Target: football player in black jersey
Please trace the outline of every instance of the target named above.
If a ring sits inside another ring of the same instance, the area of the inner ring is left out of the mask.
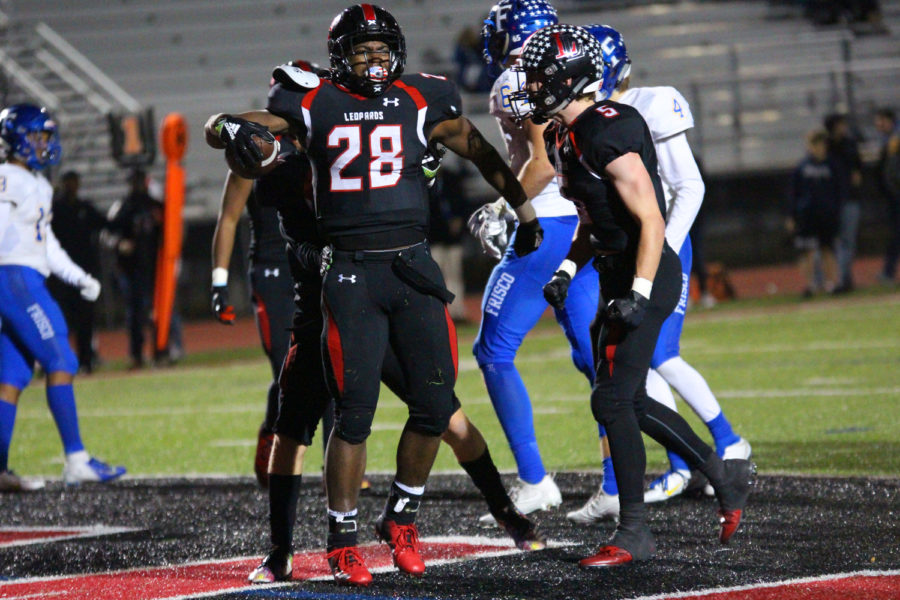
[[[258,444],[255,471],[263,487],[269,487],[269,502],[271,550],[248,578],[254,584],[290,580],[293,548],[292,541],[305,451],[312,441],[316,421],[321,414],[324,440],[332,429],[330,395],[324,382],[319,337],[322,328],[320,267],[322,242],[316,232],[315,217],[307,198],[311,198],[308,161],[292,147],[287,135],[281,138],[280,166],[267,175],[254,181],[229,173],[225,182],[220,217],[213,244],[213,263],[216,268],[226,268],[234,239],[234,227],[253,190],[253,210],[265,216],[252,226],[259,238],[272,229],[278,234],[278,250],[284,257],[284,270],[295,283],[295,291],[277,290],[291,302],[292,319],[280,328],[286,332],[290,325],[290,352],[281,353],[282,362],[276,374],[276,392],[280,391],[273,415],[268,406],[265,426],[275,432],[267,445]],[[460,406],[454,413],[443,437],[486,500],[490,511],[512,537],[517,547],[524,550],[543,549],[547,544],[532,522],[518,511],[507,493],[481,433],[469,420]],[[400,364],[389,349],[383,367],[382,380],[400,399],[406,396]],[[228,303],[221,290],[213,286],[213,310],[219,319]],[[438,159],[428,162],[432,176],[436,173],[439,163]],[[268,297],[267,304],[281,304],[284,298]],[[276,241],[266,234],[274,257]]]
[[[514,250],[522,256],[537,249],[543,233],[518,180],[497,152],[462,114],[457,86],[442,77],[422,74],[404,75],[405,41],[395,17],[380,7],[364,3],[345,8],[331,24],[328,41],[333,77],[328,81],[295,67],[278,68],[266,110],[209,117],[205,132],[209,146],[228,149],[240,162],[253,167],[264,158],[252,138],[291,132],[308,156],[314,172],[315,210],[318,228],[332,250],[322,269],[323,355],[336,403],[336,420],[326,457],[325,475],[328,500],[328,560],[336,581],[365,586],[372,580],[357,547],[357,498],[365,467],[366,442],[376,406],[385,351],[390,346],[402,367],[410,415],[397,449],[397,471],[385,509],[375,524],[378,535],[391,545],[394,562],[402,572],[420,576],[425,570],[419,552],[415,518],[440,440],[454,411],[453,392],[457,369],[456,334],[445,305],[451,297],[424,241],[428,215],[425,179],[420,166],[429,142],[438,142],[473,162],[485,178],[515,209],[520,223]]]
[[[748,494],[753,465],[747,460],[723,460],[695,434],[681,416],[646,395],[645,378],[662,323],[676,306],[681,290],[680,264],[676,253],[665,243],[664,197],[657,169],[657,159],[648,127],[635,108],[607,100],[596,102],[593,97],[610,70],[598,41],[581,27],[558,24],[539,30],[528,40],[517,68],[524,72],[526,84],[513,103],[524,102],[531,119],[554,121],[548,141],[548,152],[557,170],[562,194],[576,203],[581,219],[568,255],[543,291],[547,301],[561,307],[576,269],[592,259],[600,274],[601,294],[609,304],[600,303],[594,327],[597,342],[595,358],[596,371],[591,398],[592,413],[607,430],[620,496],[619,524],[610,542],[593,555],[579,562],[582,567],[607,567],[651,558],[656,549],[648,524],[643,496],[643,480],[646,462],[641,430],[684,457],[711,480],[720,503],[720,542],[726,543],[738,527]]]

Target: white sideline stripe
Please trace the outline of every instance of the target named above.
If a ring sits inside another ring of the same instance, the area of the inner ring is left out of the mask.
[[[98,526],[76,527],[0,527],[0,532],[32,531],[43,531],[52,532],[67,531],[72,533],[70,535],[28,539],[0,544],[2,548],[17,546],[51,543],[58,541],[67,541],[80,538],[97,537],[141,530],[140,528],[110,527],[112,526],[96,525]]]
[[[627,600],[661,600],[671,598],[695,597],[732,592],[753,590],[764,588],[772,588],[787,585],[793,585],[849,578],[861,576],[868,577],[893,576],[900,575],[900,570],[879,571],[869,570],[783,580],[775,582],[768,582],[729,587],[719,587],[701,591],[689,592],[677,592],[648,596],[635,597]]]

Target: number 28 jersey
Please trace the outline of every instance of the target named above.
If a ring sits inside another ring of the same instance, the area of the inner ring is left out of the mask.
[[[581,222],[590,224],[596,247],[602,251],[613,253],[622,252],[632,256],[636,255],[640,231],[637,223],[628,210],[614,185],[604,173],[606,166],[621,156],[632,152],[639,155],[652,181],[661,215],[665,215],[664,195],[657,169],[657,159],[652,139],[646,123],[637,110],[630,106],[606,100],[595,104],[581,113],[568,128],[549,127],[547,131],[548,154],[555,165],[562,195],[576,204]]]
[[[286,119],[306,149],[312,166],[316,216],[321,233],[338,248],[347,250],[388,248],[421,242],[425,237],[428,223],[428,200],[426,184],[421,165],[431,130],[441,122],[461,116],[461,99],[455,84],[442,77],[423,74],[402,75],[381,96],[370,98],[353,94],[333,82],[322,79],[314,89],[296,90],[277,83],[270,92],[267,110]]]

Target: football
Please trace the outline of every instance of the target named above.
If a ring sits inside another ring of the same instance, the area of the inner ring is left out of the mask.
[[[280,149],[280,145],[278,139],[269,140],[253,134],[252,139],[264,158],[256,165],[248,169],[243,167],[236,159],[230,148],[226,148],[225,153],[226,161],[231,171],[240,176],[249,179],[255,179],[267,174],[276,168],[280,163],[278,156]]]

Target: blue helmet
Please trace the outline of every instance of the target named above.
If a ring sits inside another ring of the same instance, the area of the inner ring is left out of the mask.
[[[487,65],[502,65],[509,56],[516,56],[520,54],[527,38],[542,27],[559,23],[556,10],[550,3],[543,0],[502,0],[491,9],[482,26],[483,57]]]
[[[15,104],[4,109],[0,114],[0,137],[8,147],[8,154],[22,161],[31,169],[40,170],[48,166],[57,164],[60,160],[61,150],[56,123],[46,109],[32,104]],[[46,137],[34,134],[48,134]]]
[[[584,26],[600,43],[603,59],[606,64],[604,68],[601,86],[597,93],[596,100],[603,100],[608,99],[619,85],[623,81],[630,75],[631,63],[623,37],[620,33],[608,25],[598,24]]]

